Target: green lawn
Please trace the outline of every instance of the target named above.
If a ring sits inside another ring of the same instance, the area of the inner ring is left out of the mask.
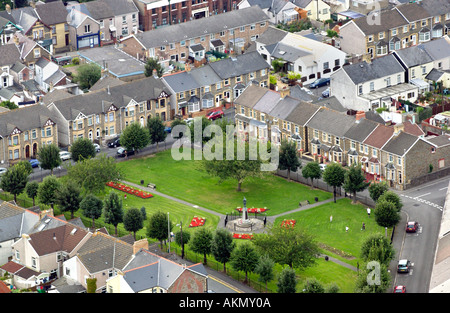
[[[247,207],[266,207],[269,215],[274,215],[297,208],[300,201],[308,200],[315,203],[315,196],[321,201],[331,198],[332,194],[294,182],[288,182],[283,178],[267,173],[264,178],[249,178],[242,184],[242,192],[236,192],[237,182],[232,180],[225,181],[219,184],[218,178],[212,177],[200,170],[200,161],[186,160],[177,161],[172,158],[170,150],[166,150],[155,155],[135,159],[118,163],[118,166],[124,170],[125,180],[138,184],[143,180],[145,185],[150,182],[157,185],[157,190],[161,192],[223,214],[231,212],[242,205],[243,198],[247,198]]]

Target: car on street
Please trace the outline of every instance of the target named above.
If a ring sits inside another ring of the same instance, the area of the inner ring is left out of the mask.
[[[316,80],[312,83],[311,83],[309,87],[312,88],[318,88],[327,85],[331,84],[330,83],[330,78],[321,78]]]
[[[288,84],[289,82],[289,81],[288,77],[284,76],[282,77],[280,78],[282,79],[280,79],[282,83]]]
[[[120,137],[117,138],[112,141],[108,143],[108,147],[113,148],[119,147],[120,145]]]
[[[399,286],[395,286],[393,292],[394,293],[406,293],[406,287],[402,285],[397,285]]]
[[[195,118],[187,118],[184,120],[188,126],[192,123],[193,123],[194,119]]]
[[[60,150],[59,155],[62,161],[65,161],[70,159],[71,157],[71,153],[67,151],[61,151]]]
[[[32,168],[40,167],[39,166],[40,164],[38,160],[36,159],[30,159],[29,162],[31,164]]]
[[[324,98],[328,98],[330,95],[330,87],[327,88],[327,89],[322,92],[322,97]]]
[[[117,150],[117,156],[119,157],[123,157],[133,155],[135,154],[135,151],[134,150],[128,151],[123,147],[122,147]]]
[[[7,172],[7,168],[1,167],[0,168],[0,176]]]
[[[216,110],[218,111],[213,111],[207,114],[206,116],[208,119],[213,121],[213,120],[223,117],[224,113],[222,110]]]
[[[410,261],[406,259],[401,259],[403,260],[399,260],[397,267],[397,272],[400,273],[409,273],[411,265],[411,263]]]
[[[419,223],[414,221],[409,221],[406,226],[406,232],[416,232],[419,228]]]
[[[172,130],[171,127],[167,126],[168,127],[165,127],[164,131],[167,133],[171,133]]]
[[[100,145],[96,143],[92,144],[94,145],[95,150],[97,153],[100,152]]]

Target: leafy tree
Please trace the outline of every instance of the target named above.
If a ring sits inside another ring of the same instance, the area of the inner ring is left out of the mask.
[[[26,184],[25,191],[28,197],[32,198],[33,202],[33,206],[35,206],[35,198],[37,197],[38,193],[39,183],[35,181],[30,181]]]
[[[143,207],[141,207],[140,211],[142,215],[144,221],[145,220],[147,219],[147,214],[146,209],[143,205]]]
[[[89,194],[81,201],[80,205],[80,209],[84,212],[83,213],[84,216],[92,219],[92,228],[95,229],[95,219],[97,219],[102,216],[103,201],[99,198],[91,194]]]
[[[38,153],[38,160],[42,169],[49,170],[51,171],[51,175],[53,175],[53,169],[61,165],[62,161],[59,154],[60,150],[56,144],[49,144],[41,147]]]
[[[104,204],[103,211],[105,223],[112,224],[115,228],[115,234],[117,237],[117,228],[118,224],[123,222],[124,214],[123,209],[123,205],[121,197],[119,197],[117,193],[113,191],[111,191],[104,200]]]
[[[387,182],[383,181],[383,182],[376,183],[376,182],[371,183],[369,187],[368,186],[369,194],[370,196],[373,201],[377,202],[378,198],[385,192],[389,190],[389,186],[388,186]]]
[[[73,181],[68,180],[65,184],[61,185],[56,195],[56,202],[58,206],[63,212],[70,211],[71,213],[71,219],[75,218],[74,217],[74,213],[79,209],[81,201],[82,201],[81,190]]]
[[[230,263],[233,268],[238,271],[243,271],[245,274],[245,284],[248,280],[248,272],[254,272],[259,260],[259,256],[254,246],[250,242],[246,242],[237,246],[233,251],[230,259]]]
[[[344,182],[345,176],[345,171],[341,164],[337,163],[330,163],[326,168],[323,173],[322,176],[325,182],[329,185],[333,187],[334,199],[335,204],[336,202],[336,190],[337,188],[342,186]]]
[[[122,171],[118,168],[114,158],[108,157],[103,153],[95,158],[85,159],[78,162],[74,165],[70,164],[68,166],[68,179],[72,180],[77,184],[82,187],[85,193],[101,193],[105,188],[107,182],[120,180],[122,176]]]
[[[23,169],[29,176],[32,172],[33,174],[33,169],[30,163],[31,162],[29,162],[25,160],[21,160],[23,161],[19,161],[15,166],[19,166],[23,167]]]
[[[175,126],[179,125],[183,125],[187,127],[188,127],[186,122],[184,120],[177,118],[172,121],[171,126],[172,130],[173,130]],[[174,136],[174,133],[172,133],[173,138],[175,139],[179,139],[183,137],[184,137],[185,134],[182,132],[180,132],[180,133]]]
[[[346,192],[353,193],[353,198],[352,203],[356,203],[356,193],[364,190],[371,184],[366,181],[365,175],[361,169],[361,165],[359,164],[352,163],[348,170],[345,173],[344,182],[343,186]]]
[[[135,208],[129,208],[125,213],[123,219],[123,223],[126,230],[130,232],[133,232],[134,238],[136,241],[136,232],[141,229],[143,228],[143,217],[139,209]]]
[[[164,70],[163,68],[156,58],[148,58],[146,63],[145,66],[145,71],[144,73],[146,77],[152,76],[153,75],[153,71],[156,70],[156,73],[158,77],[161,77],[163,74]]]
[[[260,257],[259,261],[254,271],[255,273],[259,275],[258,280],[259,281],[263,283],[265,283],[266,289],[266,293],[267,291],[267,286],[268,282],[274,279],[274,268],[275,262],[266,254],[265,254],[261,256]]]
[[[366,239],[363,243],[361,247],[361,251],[360,256],[363,260],[368,262],[371,261],[377,261],[383,264],[388,265],[395,255],[395,251],[387,238],[380,234],[375,234]]]
[[[175,233],[175,242],[179,245],[181,246],[181,256],[183,260],[184,258],[184,246],[190,242],[191,236],[190,232],[186,231],[181,231],[181,230]]]
[[[208,126],[212,124],[212,121],[207,118],[204,116],[201,117],[195,117],[194,120],[189,126],[191,137],[191,143],[199,142],[198,141],[198,134],[196,134],[195,130],[200,128],[198,127],[199,123],[201,123],[201,138],[202,142],[201,143],[202,145],[212,139],[212,136],[208,136],[204,135],[205,131],[205,130]]]
[[[80,65],[77,69],[77,74],[74,75],[74,83],[75,81],[79,85],[81,89],[88,89],[90,88],[100,79],[101,75],[101,69],[98,65],[90,63],[91,64],[86,64]]]
[[[278,58],[279,59],[274,59],[271,63],[272,66],[275,72],[278,72],[283,68],[284,62],[282,59]]]
[[[120,144],[126,148],[126,150],[131,151],[135,150],[136,151],[140,150],[148,145],[150,141],[150,135],[148,129],[144,128],[140,123],[134,122],[127,126],[123,131],[120,138]]]
[[[167,215],[160,211],[159,211],[150,216],[147,229],[147,233],[148,237],[153,238],[154,238],[160,241],[160,245],[162,250],[163,240],[168,239],[168,232],[172,230],[173,225],[171,221],[168,226],[168,219]]]
[[[325,293],[325,287],[315,278],[310,278],[312,279],[307,279],[307,280],[304,287],[304,292],[307,293]]]
[[[158,149],[158,143],[164,141],[167,135],[165,131],[165,127],[163,123],[159,117],[153,117],[149,119],[148,118],[147,127],[149,132],[150,138],[150,143],[152,144],[156,143],[157,145],[157,151]]]
[[[72,159],[76,162],[80,161],[79,160],[92,158],[96,156],[96,151],[94,145],[90,139],[86,138],[77,138],[73,143],[71,147],[71,155]]]
[[[313,180],[316,179],[320,179],[322,175],[322,171],[318,162],[309,162],[303,167],[302,172],[303,177],[307,179],[311,179],[311,188],[313,188]]]
[[[401,200],[400,196],[393,191],[385,191],[378,199],[378,201],[385,201],[392,202],[397,210],[400,212],[400,211],[403,206],[402,200]]]
[[[279,158],[279,170],[287,170],[287,180],[290,181],[290,172],[292,171],[296,172],[298,168],[301,168],[301,163],[296,150],[296,145],[293,141],[289,142],[286,140],[282,140]]]
[[[327,286],[326,285],[325,293],[339,293],[340,288],[339,287],[336,283],[333,282],[331,283]]]
[[[53,208],[54,204],[57,200],[56,196],[58,192],[60,189],[61,184],[59,180],[54,176],[52,175],[48,176],[47,175],[39,185],[38,192],[38,197],[40,202],[44,204],[49,205]]]
[[[223,263],[224,272],[226,272],[226,264],[229,260],[231,256],[231,253],[235,247],[235,243],[231,233],[225,229],[221,228],[216,230],[211,243],[211,251],[215,259],[219,262]]]
[[[195,233],[190,243],[191,250],[197,253],[202,254],[203,254],[204,260],[203,259],[203,264],[207,264],[207,255],[211,253],[211,248],[212,244],[213,234],[211,230],[206,228],[202,228]]]
[[[400,220],[400,214],[394,203],[384,200],[379,199],[375,207],[375,213],[374,211],[375,220],[379,226],[386,227],[392,227],[396,225]]]
[[[296,291],[297,280],[295,272],[291,267],[285,266],[279,275],[277,285],[277,292],[286,294],[287,293],[295,293]]]
[[[364,265],[359,272],[355,285],[355,293],[385,293],[390,286],[391,276],[388,270],[386,265],[378,263],[375,260]]]
[[[290,227],[272,227],[267,233],[255,235],[253,242],[261,254],[266,254],[276,262],[280,264],[285,264],[290,266],[288,267],[305,268],[314,265],[316,262],[317,256],[319,253],[319,249],[317,244],[312,236],[304,231]]]
[[[8,100],[1,102],[0,105],[2,107],[8,108],[9,110],[13,110],[19,108],[18,105],[13,102],[12,102]]]
[[[17,202],[17,195],[21,194],[24,191],[28,181],[29,174],[25,167],[17,164],[7,169],[8,170],[2,175],[0,183],[1,189],[14,195],[14,201]]]

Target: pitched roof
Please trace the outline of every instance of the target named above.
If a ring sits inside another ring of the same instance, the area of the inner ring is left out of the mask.
[[[405,25],[409,24],[405,19],[400,13],[400,12],[394,9],[389,9],[387,10],[383,10],[378,13],[373,13],[379,15],[380,19],[380,23],[373,23],[370,18],[366,17],[366,16],[354,19],[348,23],[353,23],[366,35],[376,34],[380,32]],[[371,23],[368,22],[371,21]]]
[[[293,98],[289,96],[286,96],[278,102],[276,106],[268,113],[270,116],[284,120],[286,120],[287,116],[295,109],[300,102],[300,100]]]
[[[422,136],[425,134],[421,127],[418,124],[410,122],[411,121],[405,121],[404,123],[403,121],[404,128],[404,132],[416,136]]]
[[[262,44],[265,45],[275,44],[282,40],[287,34],[288,32],[277,28],[272,26],[269,26],[264,33],[261,34],[256,40],[257,42]]]
[[[46,121],[50,119],[54,115],[45,106],[37,104],[28,106],[5,112],[0,113],[0,136],[6,137],[10,135],[13,130],[17,127],[19,130],[24,131],[43,127]]]
[[[445,145],[450,145],[450,136],[448,135],[440,135],[429,138],[431,137],[425,137],[424,140],[438,147],[447,146]]]
[[[182,71],[184,72],[180,72],[163,76],[162,80],[166,82],[166,84],[170,86],[175,93],[186,91],[198,88],[202,87],[201,86],[195,79],[192,79],[190,72]]]
[[[98,0],[107,4],[110,8],[115,16],[124,15],[132,13],[136,13],[139,11],[134,2],[130,0]]]
[[[104,76],[99,79],[89,90],[92,91],[100,90],[109,87],[107,86],[112,87],[119,85],[122,85],[127,83],[113,76],[107,75],[109,76]]]
[[[241,75],[250,73],[269,68],[268,63],[264,59],[257,51],[253,51],[233,57],[220,60],[220,61],[210,63],[211,68],[215,71],[217,75],[223,79],[240,76]]]
[[[104,19],[112,17],[116,16],[115,15],[112,9],[106,2],[102,1],[92,1],[84,3],[84,4],[90,16],[91,17],[96,20]]]
[[[271,90],[269,89],[256,103],[253,107],[253,109],[259,111],[263,113],[269,114],[278,104],[281,99],[281,97],[279,93]]]
[[[430,13],[417,3],[404,3],[406,4],[397,5],[394,9],[399,11],[409,22],[412,22],[424,19],[431,17]]]
[[[8,272],[9,273],[13,274],[17,272],[23,268],[24,266],[24,265],[17,263],[13,261],[10,261],[4,264],[0,267],[1,269]]]
[[[364,140],[364,144],[377,148],[382,148],[386,143],[392,136],[395,130],[391,127],[379,124],[373,132]]]
[[[355,118],[351,116],[344,115],[340,112],[321,107],[319,111],[312,117],[306,125],[310,128],[320,130],[327,133],[332,134],[339,137],[343,137],[349,128],[354,124]]]
[[[10,65],[10,66],[17,62],[18,61],[20,61],[20,54],[19,50],[16,45],[12,44],[7,44],[3,45],[0,45],[0,66]]]
[[[67,13],[66,9],[62,1],[55,1],[49,2],[36,4],[35,10],[40,19],[45,25],[49,26],[57,24],[66,23]]]
[[[447,35],[440,38],[435,39],[418,45],[418,47],[426,51],[431,58],[435,61],[440,60],[446,58],[450,58],[450,39],[449,35]]]
[[[408,68],[409,68],[423,64],[430,63],[428,62],[433,62],[433,60],[427,52],[423,49],[418,46],[414,46],[403,49],[393,51]]]
[[[420,0],[420,4],[430,15],[431,16],[438,16],[444,13],[446,13],[450,12],[450,2],[447,0],[422,0],[421,2]]]
[[[394,135],[383,147],[383,151],[397,155],[402,156],[404,155],[406,151],[412,147],[419,139],[419,137],[406,133],[402,131],[398,135]]]
[[[378,123],[372,121],[364,118],[363,118],[358,121],[354,121],[356,122],[349,128],[345,134],[345,137],[351,140],[362,142],[368,137],[373,130],[377,127]]]
[[[300,102],[289,114],[286,118],[286,120],[294,123],[298,125],[303,126],[310,120],[312,116],[318,112],[320,108],[319,106],[308,102],[302,101],[300,101]]]
[[[234,103],[240,105],[242,105],[246,107],[253,108],[253,107],[265,93],[269,92],[270,91],[266,88],[255,85],[252,84],[245,89],[244,90],[235,100]]]

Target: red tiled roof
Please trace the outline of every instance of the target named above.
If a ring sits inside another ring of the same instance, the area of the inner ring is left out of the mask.
[[[11,293],[11,291],[9,287],[2,281],[0,279],[0,294],[3,293]]]
[[[404,132],[408,133],[409,134],[417,136],[421,136],[425,134],[424,133],[420,126],[414,123],[409,122],[411,121],[406,121],[402,124],[404,124]]]
[[[24,267],[24,266],[13,261],[9,261],[9,262],[5,264],[0,267],[1,269],[6,271],[9,273],[13,274],[15,273]]]
[[[368,136],[364,142],[364,144],[374,147],[379,149],[380,148],[391,138],[394,132],[394,128],[392,127],[387,126],[383,125],[378,125],[374,131]]]

